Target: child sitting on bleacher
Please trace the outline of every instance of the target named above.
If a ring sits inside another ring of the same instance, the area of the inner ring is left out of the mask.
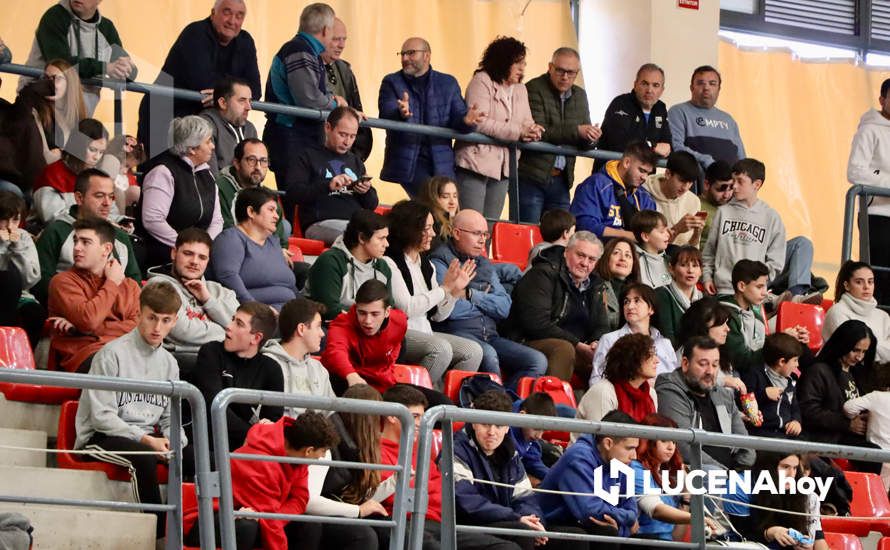
[[[30,234],[19,226],[22,215],[26,207],[24,199],[9,191],[0,191],[0,326],[20,326],[27,332],[32,348],[37,344],[46,314],[45,310],[27,290],[40,281],[40,268],[38,254],[35,244]]]
[[[548,473],[550,468],[544,463],[541,441],[544,431],[540,429],[513,426],[510,430],[517,452],[527,473],[532,486],[537,487]],[[557,411],[553,400],[548,393],[541,392],[535,392],[522,401],[516,401],[513,405],[513,411],[522,414],[527,414],[543,416],[557,416]]]
[[[747,371],[743,379],[748,391],[754,393],[759,410],[762,414],[762,422],[748,424],[749,435],[784,438],[797,438],[802,430],[800,408],[796,395],[798,360],[802,352],[802,346],[794,337],[783,333],[776,333],[766,337],[762,350],[764,366]]]
[[[867,394],[846,401],[843,407],[846,416],[852,419],[863,413],[867,413],[867,422],[866,437],[868,441],[886,450],[890,450],[890,369],[885,366],[876,370],[875,379],[875,385],[878,389]],[[890,489],[890,463],[884,463],[881,471],[881,475],[885,488]]]
[[[530,249],[527,264],[527,269],[531,268],[533,260],[544,250],[556,245],[566,247],[569,239],[575,232],[575,227],[576,221],[575,216],[566,210],[562,209],[551,209],[542,214],[540,224],[540,230],[543,241],[535,245]]]
[[[156,469],[158,462],[167,461],[170,451],[178,454],[184,451],[187,444],[185,432],[181,431],[181,449],[170,449],[171,414],[170,399],[166,396],[132,392],[86,389],[81,394],[75,421],[76,435],[75,448],[104,453],[90,456],[92,460],[103,461],[130,469],[136,503],[162,504]],[[89,374],[94,375],[157,381],[179,380],[179,370],[175,359],[162,345],[164,339],[175,324],[181,300],[177,291],[166,282],[145,287],[139,298],[140,308],[135,329],[106,344],[93,358]],[[157,517],[157,538],[163,537],[165,532],[165,513],[156,511]],[[103,454],[108,451],[121,453],[153,451],[157,454],[128,455],[124,454]],[[184,472],[193,467],[189,460],[183,460]]]
[[[640,265],[640,282],[649,286],[654,289],[671,284],[672,280],[668,267],[668,263],[665,253],[670,242],[670,233],[665,216],[654,210],[642,210],[635,215],[630,222],[631,230],[635,236]]]

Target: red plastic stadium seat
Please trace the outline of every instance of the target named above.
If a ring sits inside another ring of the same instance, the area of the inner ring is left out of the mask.
[[[823,311],[827,313],[830,308],[834,305],[834,301],[829,299],[823,299],[821,306],[823,310]]]
[[[375,212],[380,215],[388,215],[391,210],[391,206],[389,205],[377,205],[379,206],[375,208]]]
[[[295,204],[293,214],[292,237],[302,238],[303,236],[301,225],[299,219],[298,210],[299,206]]]
[[[292,252],[295,246],[301,251],[303,255],[318,256],[327,249],[323,241],[293,236],[289,238],[289,248]]]
[[[824,534],[825,540],[831,550],[862,550],[863,548],[858,537],[854,535],[842,533],[831,533],[825,532]],[[882,548],[879,544],[878,549]]]
[[[123,467],[104,462],[88,460],[82,460],[81,455],[66,453],[57,453],[57,467],[69,469],[97,471],[104,472],[110,480],[127,482],[131,481],[128,470]],[[58,428],[56,448],[60,450],[73,450],[76,439],[75,419],[78,407],[78,401],[67,401],[62,404]],[[163,484],[167,483],[168,469],[166,465],[159,463],[157,469],[158,481]]]
[[[470,377],[476,375],[487,375],[497,382],[502,383],[501,379],[497,374],[489,373],[480,373],[468,371],[464,371],[452,369],[446,372],[444,380],[444,393],[456,404],[458,404],[460,387],[464,378]]]
[[[395,364],[395,379],[400,383],[411,384],[429,389],[433,388],[429,373],[424,367],[412,365]]]
[[[443,442],[443,438],[442,431],[438,429],[434,429],[432,432],[431,449],[431,453],[430,455],[433,460],[437,460],[442,448]]]
[[[506,223],[507,222],[496,222],[493,227],[492,244],[492,254],[491,258],[493,261],[514,263],[524,270],[526,266],[530,249],[536,244],[542,240],[538,226]]]
[[[847,471],[843,473],[853,489],[853,499],[851,503],[850,516],[880,518],[871,520],[847,520],[831,516],[822,516],[823,532],[842,533],[860,536],[867,536],[870,531],[877,531],[885,535],[890,535],[890,503],[881,479],[877,474]]]
[[[8,400],[44,404],[60,404],[66,401],[79,398],[80,390],[75,388],[68,388],[30,384],[0,382],[0,393],[3,393]],[[35,363],[32,351],[25,331],[18,327],[0,327],[0,367],[27,370],[35,370]]]
[[[884,537],[878,542],[877,546],[877,550],[890,550],[890,537]]]
[[[302,250],[294,237],[289,237],[288,242],[288,250],[291,254],[292,261],[297,262],[304,262],[304,256]]]
[[[536,392],[541,392],[548,393],[553,399],[555,404],[562,404],[573,408],[577,408],[577,404],[571,384],[560,379],[554,376],[543,376],[538,378],[524,377],[520,379],[518,387],[518,395],[523,399]]]
[[[781,332],[788,328],[800,325],[804,326],[809,330],[810,340],[808,345],[811,350],[816,351],[820,349],[823,343],[822,330],[825,315],[822,307],[808,304],[801,304],[790,302],[782,302],[779,306],[776,321],[776,332]]]

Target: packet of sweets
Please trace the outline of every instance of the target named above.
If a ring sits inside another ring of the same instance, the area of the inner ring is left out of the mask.
[[[758,406],[755,395],[752,391],[741,396],[742,409],[745,414],[753,426],[760,427],[763,422],[763,418]]]

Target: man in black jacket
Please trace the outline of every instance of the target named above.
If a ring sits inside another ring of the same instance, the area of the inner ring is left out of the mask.
[[[349,63],[341,58],[347,39],[347,28],[341,19],[335,18],[333,31],[332,46],[324,51],[321,55],[326,75],[326,83],[328,91],[334,95],[343,97],[351,107],[361,114],[363,109],[356,78]],[[369,157],[373,143],[371,128],[367,127],[360,127],[356,138],[351,150],[364,161]]]
[[[590,370],[598,338],[610,329],[602,296],[603,282],[592,272],[603,251],[602,243],[592,232],[578,231],[570,238],[565,248],[557,245],[546,249],[534,260],[532,269],[525,274],[514,289],[512,305],[507,323],[510,336],[545,354],[548,361],[548,374],[569,381],[576,368]]]
[[[606,110],[602,125],[602,134],[597,148],[621,153],[627,145],[635,141],[647,142],[660,157],[667,157],[671,151],[671,134],[668,122],[666,106],[660,99],[664,89],[664,71],[657,65],[648,62],[638,70],[632,91],[615,97]],[[594,166],[593,172],[598,171],[605,162],[599,159]]]
[[[221,342],[209,342],[199,349],[197,363],[202,367],[194,370],[192,382],[202,393],[209,408],[214,398],[221,390],[231,387],[279,392],[283,391],[283,371],[275,360],[259,352],[265,341],[276,332],[277,321],[274,311],[264,304],[256,302],[246,302],[239,307],[226,329],[225,339]],[[276,421],[282,416],[283,408],[265,405],[231,404],[227,412],[230,451],[242,446],[250,426],[261,421]]]

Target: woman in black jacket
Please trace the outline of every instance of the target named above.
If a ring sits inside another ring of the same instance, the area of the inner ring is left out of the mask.
[[[868,385],[875,356],[876,340],[870,328],[863,321],[849,320],[839,326],[822,348],[814,363],[803,371],[798,386],[797,395],[803,421],[802,439],[844,445],[877,447],[866,440],[867,416],[857,416],[851,420],[844,414],[843,406],[846,401],[871,391]],[[881,463],[854,462],[855,471],[880,472]]]

